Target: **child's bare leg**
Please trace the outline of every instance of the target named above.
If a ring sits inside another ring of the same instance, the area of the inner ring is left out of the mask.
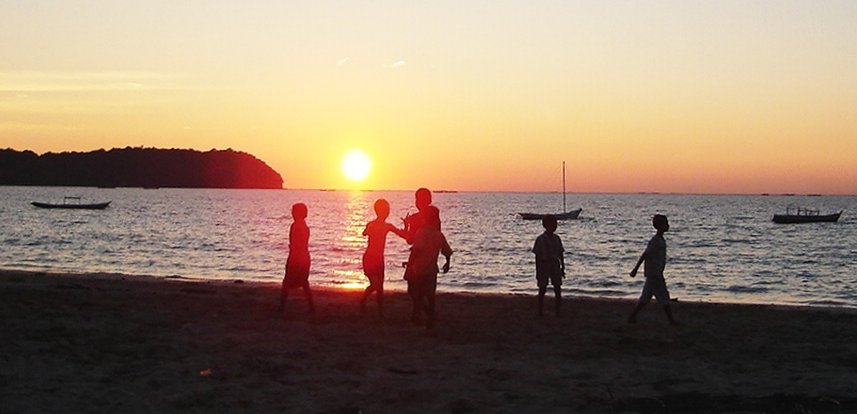
[[[430,291],[425,294],[425,312],[427,317],[426,329],[432,329],[434,324],[435,314],[435,292]]]
[[[679,324],[674,318],[671,311],[670,305],[666,304],[668,305],[664,305],[664,310],[671,325],[679,325]]]
[[[378,286],[376,290],[377,294],[377,302],[378,314],[379,318],[383,318],[383,295],[384,293],[383,286]]]
[[[308,303],[310,313],[315,313],[315,311],[313,299],[312,294],[308,281],[306,282],[305,282],[302,288],[305,296]]]
[[[376,289],[374,285],[370,283],[370,284],[365,290],[362,296],[360,303],[361,312],[365,313],[366,309],[366,302],[373,291],[377,290]]]
[[[285,307],[285,305],[288,295],[288,289],[285,284],[285,281],[284,281],[281,288],[280,302],[279,309],[280,312],[284,311]]]
[[[546,286],[539,286],[538,297],[538,314],[539,316],[543,316],[543,312],[544,298],[546,291]]]
[[[629,324],[630,323],[636,323],[636,319],[637,315],[640,311],[646,304],[646,302],[640,301],[639,301],[632,312],[628,319]]]
[[[421,325],[421,305],[422,297],[419,286],[414,282],[412,280],[408,280],[408,291],[411,297],[412,301],[412,314],[411,319],[413,323],[417,325]]]
[[[557,317],[560,316],[561,302],[561,287],[559,286],[554,286],[555,298],[555,314]]]

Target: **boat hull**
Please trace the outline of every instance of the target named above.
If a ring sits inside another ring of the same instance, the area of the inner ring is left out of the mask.
[[[837,222],[842,212],[826,215],[799,215],[777,214],[774,215],[772,220],[774,223],[783,224],[811,223],[816,222]]]
[[[52,209],[77,209],[98,210],[105,209],[112,202],[108,201],[103,203],[81,204],[57,204],[37,202],[31,202],[32,205],[39,208]]]
[[[517,213],[521,218],[525,220],[540,220],[547,216],[552,215],[558,220],[566,220],[577,219],[582,210],[581,208],[569,211],[564,213],[552,214],[528,213]]]

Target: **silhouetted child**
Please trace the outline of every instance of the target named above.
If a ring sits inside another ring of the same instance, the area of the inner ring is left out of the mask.
[[[374,204],[374,210],[376,214],[376,219],[368,222],[362,234],[368,237],[367,248],[362,258],[363,270],[370,283],[366,289],[361,299],[361,311],[365,312],[367,299],[373,291],[377,293],[378,315],[383,317],[383,289],[385,277],[385,258],[384,254],[387,234],[392,232],[403,238],[407,237],[405,233],[386,221],[389,216],[390,210],[389,203],[384,199],[378,199]]]
[[[405,238],[408,244],[413,245],[417,234],[424,225],[426,221],[426,209],[431,206],[432,200],[432,194],[430,190],[426,188],[419,188],[415,193],[415,202],[418,212],[412,215],[410,214],[403,219]],[[404,265],[406,266],[404,278],[407,282],[407,291],[413,302],[412,314],[411,318],[415,323],[419,323],[420,307],[419,303],[415,297],[414,285],[410,277],[412,268],[406,265],[411,262],[413,258],[413,248],[411,250],[408,260]],[[440,230],[440,224],[438,224],[438,230]]]
[[[314,304],[308,280],[311,260],[308,246],[310,233],[306,220],[308,213],[307,205],[301,203],[297,203],[292,206],[292,214],[294,221],[290,226],[289,237],[289,252],[286,263],[281,293],[280,310],[284,310],[289,291],[294,288],[302,288],[308,303],[310,313],[315,313]]]
[[[542,224],[545,230],[542,234],[537,237],[532,250],[535,255],[536,269],[536,277],[538,288],[538,310],[539,316],[543,315],[544,297],[549,281],[553,287],[555,295],[555,315],[560,317],[561,299],[561,290],[562,280],[565,276],[564,251],[561,239],[555,233],[557,226],[557,219],[550,214],[542,218]]]
[[[630,273],[630,277],[635,277],[641,264],[645,263],[644,269],[645,283],[639,301],[628,319],[628,323],[635,323],[638,312],[654,297],[663,307],[669,322],[674,325],[678,324],[673,317],[670,307],[670,298],[663,274],[666,262],[666,242],[663,234],[669,230],[669,224],[666,216],[658,214],[653,217],[653,225],[657,232],[650,240],[645,250]]]
[[[440,254],[444,254],[445,262],[442,268],[443,273],[447,273],[450,266],[450,258],[453,252],[446,239],[440,230],[440,221],[439,210],[433,206],[428,206],[423,211],[425,221],[415,236],[410,259],[408,263],[409,281],[412,285],[413,293],[412,297],[415,302],[416,314],[414,320],[418,325],[421,321],[421,314],[425,312],[427,329],[433,329],[435,316],[435,298],[437,283],[437,277],[439,270],[437,262]]]

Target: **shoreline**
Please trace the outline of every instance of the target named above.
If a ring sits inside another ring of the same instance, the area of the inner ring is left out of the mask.
[[[286,317],[277,312],[279,283],[203,281],[109,274],[73,274],[0,270],[1,344],[0,405],[14,412],[105,411],[222,411],[347,413],[366,412],[765,412],[802,412],[839,412],[857,409],[857,355],[853,350],[857,313],[850,309],[695,302],[676,302],[675,317],[685,325],[672,329],[655,303],[643,310],[636,325],[625,322],[635,300],[573,297],[564,301],[563,316],[536,317],[536,295],[438,292],[437,327],[430,332],[409,323],[410,300],[402,291],[388,291],[384,321],[376,318],[374,297],[370,299],[368,315],[361,315],[358,304],[361,291],[314,287],[317,315],[309,315],[300,290],[291,292]],[[552,309],[549,293],[545,309]]]
[[[267,280],[239,278],[211,278],[183,276],[178,274],[169,276],[126,273],[104,272],[71,271],[47,269],[25,269],[0,267],[0,275],[18,274],[23,277],[32,276],[47,276],[92,278],[110,280],[170,281],[229,286],[234,285],[257,286],[280,286],[282,280]],[[730,305],[739,306],[756,306],[802,310],[824,310],[833,312],[852,313],[857,314],[857,306],[823,303],[759,302],[722,299],[716,296],[710,300],[687,300],[673,295],[673,301],[683,304]],[[629,302],[636,303],[639,292],[627,297],[587,295],[585,291],[573,291],[564,285],[562,298],[570,300],[585,300]],[[438,285],[438,294],[490,296],[535,296],[537,289],[534,283],[531,291],[521,292],[449,290],[443,285]],[[313,284],[311,275],[311,286],[313,290],[327,290],[337,292],[351,292],[362,291],[369,283],[356,288],[351,284]],[[389,282],[384,291],[405,294],[405,289],[397,287],[390,287]],[[547,296],[552,296],[552,291],[548,288]],[[653,297],[652,304],[656,303]]]

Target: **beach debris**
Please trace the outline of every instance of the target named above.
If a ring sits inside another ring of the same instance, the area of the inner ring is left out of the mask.
[[[213,372],[213,369],[211,368],[207,368],[202,370],[198,374],[203,377],[208,377],[212,376]]]

